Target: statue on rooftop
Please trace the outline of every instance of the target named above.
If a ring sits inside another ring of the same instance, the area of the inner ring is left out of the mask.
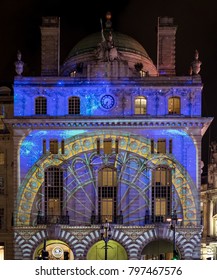
[[[111,14],[108,12],[106,15],[106,20],[107,18],[106,25],[106,32],[104,32],[102,21],[103,20],[100,20],[101,26],[101,32],[102,40],[97,46],[97,50],[96,48],[95,54],[97,58],[98,59],[102,61],[113,61],[119,59],[119,57],[117,49],[114,44],[114,42],[111,29],[111,24],[110,17],[111,19]]]
[[[198,50],[195,50],[195,58],[193,62],[191,63],[190,70],[190,75],[198,75],[200,71],[200,67],[202,63],[199,59],[199,54]]]
[[[15,63],[15,70],[18,76],[21,76],[23,72],[24,63],[21,59],[22,56],[20,51],[18,49],[17,56],[17,61]]]

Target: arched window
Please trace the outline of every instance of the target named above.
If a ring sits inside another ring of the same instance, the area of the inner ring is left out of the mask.
[[[116,170],[111,168],[106,167],[102,169],[101,169],[98,174],[98,212],[100,219],[101,222],[105,222],[107,218],[108,223],[109,222],[115,222],[117,217],[116,218],[117,210],[117,174]]]
[[[181,110],[181,108],[180,97],[172,97],[168,99],[168,113],[171,114],[180,114]]]
[[[135,102],[135,114],[146,114],[147,105],[147,101],[145,97],[141,96],[137,96],[139,97],[136,97]]]
[[[57,216],[62,215],[63,203],[63,172],[60,168],[54,167],[50,167],[45,170],[45,182],[44,187],[45,207],[45,215]]]
[[[35,100],[35,114],[38,115],[42,115],[47,114],[47,99],[44,97],[37,97]]]
[[[76,115],[80,114],[80,98],[78,97],[70,97],[68,100],[68,114],[71,114]]]
[[[171,192],[172,184],[172,176],[171,169],[166,167],[159,166],[154,170],[152,172],[152,221],[155,222],[164,222],[171,214],[171,209],[172,197],[171,199],[172,191]]]

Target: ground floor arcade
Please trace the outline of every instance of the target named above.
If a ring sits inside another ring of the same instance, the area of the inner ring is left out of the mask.
[[[155,259],[172,259],[174,247],[174,245],[179,255],[180,259],[200,259],[200,243],[201,229],[196,227],[180,227],[176,228],[175,237],[174,241],[174,233],[168,225],[150,225],[142,227],[115,226],[111,237],[107,245],[107,259],[112,260],[132,260]],[[48,253],[48,259],[95,260],[105,260],[105,243],[101,238],[99,226],[79,227],[52,225],[53,226],[21,227],[15,229],[15,259],[40,259],[44,248]]]

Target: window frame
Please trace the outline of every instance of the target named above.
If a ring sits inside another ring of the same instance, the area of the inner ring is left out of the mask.
[[[178,96],[171,96],[173,97],[169,97],[168,100],[168,114],[177,115],[181,114],[181,98]],[[171,101],[171,106],[170,104]],[[176,103],[177,101],[177,105]]]
[[[98,171],[98,214],[102,222],[109,221],[107,222],[112,222],[114,218],[117,214],[117,171],[116,169],[111,167],[105,166]],[[106,205],[107,205],[109,213],[105,214],[104,211],[106,207]]]
[[[63,203],[64,199],[63,194],[64,181],[63,183],[64,177],[63,171],[61,168],[53,166],[49,166],[44,172],[44,207],[45,215],[52,215],[50,212],[49,206],[51,201],[56,200],[59,204],[59,205],[58,209],[54,209],[54,215],[62,215],[63,209]],[[58,213],[56,213],[56,210],[58,210]]]
[[[47,113],[47,98],[43,96],[38,96],[40,97],[35,98],[35,115],[46,115]]]
[[[152,214],[152,218],[153,222],[166,222],[167,216],[168,218],[171,214],[172,208],[172,169],[166,166],[157,166],[152,172],[152,185],[151,196]],[[159,209],[160,211],[162,213],[159,213]]]
[[[137,115],[146,115],[147,113],[147,98],[144,96],[136,96],[134,100],[134,114]],[[145,101],[143,106],[142,101],[142,100]],[[138,104],[135,103],[139,102],[138,103]]]
[[[68,114],[71,115],[80,115],[80,97],[76,96],[72,96],[68,98]]]

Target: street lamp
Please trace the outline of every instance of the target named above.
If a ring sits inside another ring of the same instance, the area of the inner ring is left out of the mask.
[[[167,220],[167,221],[171,223],[170,226],[170,228],[173,232],[173,260],[177,260],[179,257],[179,255],[176,249],[176,239],[175,241],[176,227],[178,221],[180,223],[182,220],[182,218],[178,218],[177,215],[176,210],[175,209],[174,212],[169,219],[168,217]]]
[[[105,245],[105,260],[107,260],[108,247],[108,243],[111,238],[112,234],[112,231],[108,221],[107,222],[107,218],[105,223],[101,225],[100,233],[101,235],[101,239],[104,241]]]

